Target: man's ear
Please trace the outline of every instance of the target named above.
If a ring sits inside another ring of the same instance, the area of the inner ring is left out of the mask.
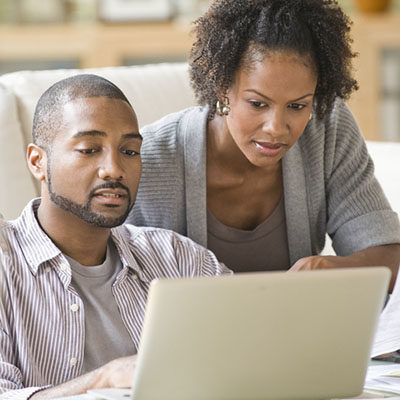
[[[47,159],[47,155],[46,151],[42,148],[32,143],[28,145],[27,152],[27,159],[28,167],[31,172],[36,179],[41,182],[46,180],[47,164],[48,160]]]

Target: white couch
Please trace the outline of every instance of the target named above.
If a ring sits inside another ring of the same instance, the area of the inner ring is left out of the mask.
[[[4,75],[0,77],[0,178],[1,185],[0,194],[0,212],[8,219],[17,217],[24,206],[32,198],[39,195],[39,188],[30,175],[25,162],[25,149],[31,138],[31,126],[35,104],[42,93],[53,83],[68,76],[84,72],[95,73],[109,79],[122,89],[132,103],[138,115],[140,125],[142,126],[153,121],[166,114],[196,104],[188,81],[187,64],[181,64],[166,64],[126,67],[118,67],[84,70],[23,71]],[[384,189],[393,208],[400,214],[400,143],[369,142],[368,147],[376,165],[376,174]]]

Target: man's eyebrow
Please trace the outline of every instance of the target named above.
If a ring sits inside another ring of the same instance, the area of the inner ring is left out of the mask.
[[[101,137],[107,136],[105,132],[100,131],[96,130],[88,130],[86,131],[80,131],[74,134],[73,137],[74,138],[79,138],[85,136],[103,136]]]
[[[256,90],[252,89],[249,89],[245,91],[247,92],[251,92],[255,93],[260,96],[270,101],[273,101],[268,96],[264,95]],[[308,93],[298,98],[291,100],[290,101],[290,102],[294,102],[299,101],[307,97],[312,96],[315,94],[313,93]]]
[[[136,139],[143,140],[143,138],[141,134],[139,133],[126,133],[128,134],[123,134],[122,137],[124,139]]]
[[[86,131],[80,131],[74,134],[72,138],[78,138],[86,136],[99,136],[104,137],[108,135],[105,132],[96,130],[88,130]],[[128,134],[123,134],[122,137],[124,139],[138,139],[143,140],[142,136],[138,133],[126,133]]]

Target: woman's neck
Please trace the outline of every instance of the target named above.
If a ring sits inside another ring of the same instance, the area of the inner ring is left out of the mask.
[[[233,139],[223,118],[219,116],[216,116],[208,122],[207,129],[207,166],[212,166],[225,174],[230,176],[234,179],[242,180],[249,176],[260,174],[264,177],[269,176],[273,177],[281,174],[281,161],[275,164],[267,167],[257,167],[250,162],[242,152]]]

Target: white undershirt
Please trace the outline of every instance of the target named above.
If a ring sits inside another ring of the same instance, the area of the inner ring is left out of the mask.
[[[123,322],[114,297],[112,291],[112,285],[122,268],[120,257],[114,243],[110,240],[107,247],[107,253],[106,258],[103,264],[96,266],[84,266],[72,259],[66,256],[71,265],[72,273],[72,279],[71,283],[78,293],[82,300],[84,305],[85,325],[85,342],[84,357],[82,373],[86,373],[103,365],[113,359],[124,356],[135,354],[136,350],[135,346]]]

